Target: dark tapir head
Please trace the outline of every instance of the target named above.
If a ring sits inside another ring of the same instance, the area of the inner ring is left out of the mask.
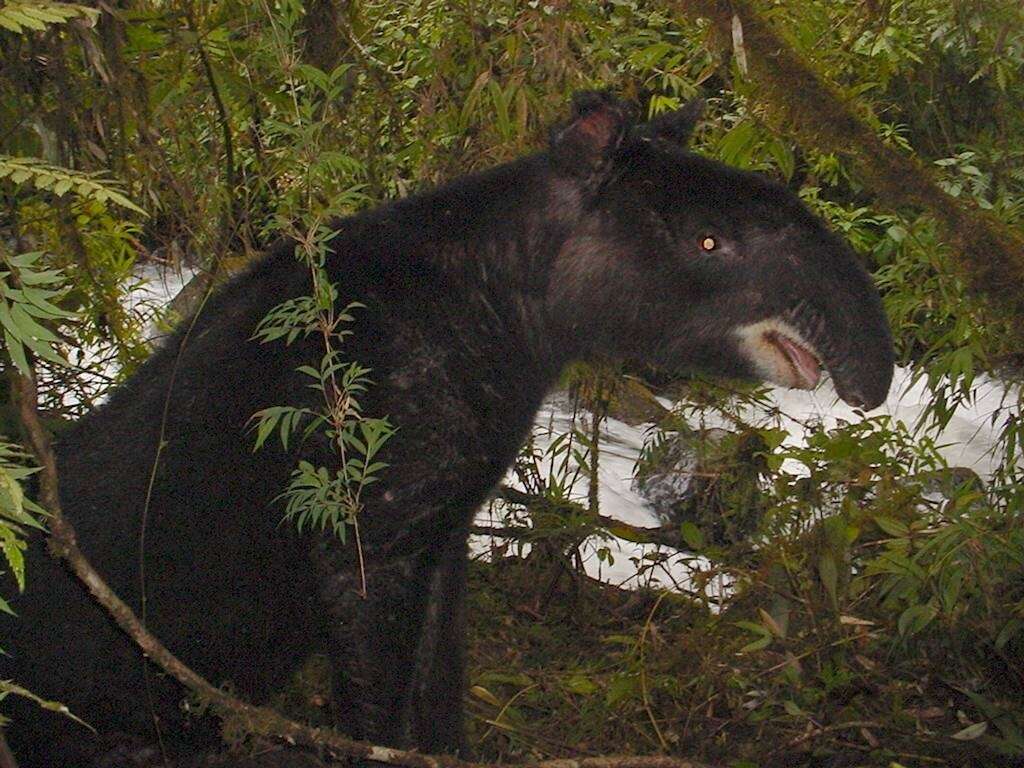
[[[877,291],[852,250],[786,189],[757,174],[741,171],[684,150],[682,146],[700,113],[695,104],[633,128],[622,105],[602,93],[577,95],[572,120],[553,134],[551,152],[554,163],[577,182],[585,209],[580,227],[558,255],[550,294],[553,305],[563,308],[562,323],[584,339],[581,354],[605,351],[678,369],[693,369],[715,374],[768,380],[785,386],[811,388],[817,384],[822,366],[828,370],[841,397],[853,405],[872,408],[884,401],[892,379],[894,355],[890,332]]]

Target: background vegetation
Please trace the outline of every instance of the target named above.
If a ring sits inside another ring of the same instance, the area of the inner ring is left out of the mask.
[[[536,149],[575,88],[608,86],[652,114],[702,95],[709,109],[695,143],[700,152],[783,180],[848,238],[874,269],[893,323],[900,355],[929,385],[932,403],[917,425],[877,418],[812,432],[806,447],[791,449],[762,392],[667,381],[657,372],[575,368],[565,376],[580,416],[577,430],[544,452],[528,445],[516,469],[525,490],[498,501],[494,550],[525,555],[473,568],[472,741],[481,757],[506,760],[579,754],[668,752],[729,765],[1012,765],[1024,760],[1024,529],[1021,522],[1020,317],[979,290],[943,220],[925,206],[897,206],[881,195],[855,142],[839,151],[785,119],[786,84],[759,81],[740,29],[725,37],[691,8],[667,2],[261,0],[257,2],[109,0],[90,6],[35,0],[7,0],[0,8],[0,306],[5,370],[38,367],[45,411],[55,429],[92,405],[147,356],[146,322],[126,299],[145,264],[198,270],[161,322],[193,312],[208,286],[258,254],[280,232],[315,232],[316,223]],[[919,162],[946,191],[1018,237],[1024,213],[1024,9],[1009,0],[758,0],[750,6],[851,107],[880,142]],[[596,436],[607,414],[621,416],[635,402],[658,425],[644,462],[692,431],[694,412],[718,413],[733,425],[695,499],[670,526],[643,532],[601,517],[595,490],[573,498],[567,481],[575,471],[596,479]],[[590,581],[580,570],[582,554],[607,532],[662,544],[663,552],[635,565],[643,573],[655,573],[662,558],[688,557],[692,565],[689,590],[625,592]],[[1007,384],[1005,405],[990,417],[1001,427],[996,473],[989,479],[946,467],[931,438],[993,376]],[[7,596],[23,583],[22,539],[42,518],[19,484],[29,475],[8,408],[0,448],[0,543],[8,565]],[[315,720],[326,696],[308,676],[280,704]],[[661,413],[650,402],[651,389],[682,399],[677,413]],[[799,88],[786,108],[800,110]]]

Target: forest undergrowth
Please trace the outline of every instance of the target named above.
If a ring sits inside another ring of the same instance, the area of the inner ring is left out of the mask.
[[[255,257],[283,231],[307,240],[306,260],[314,272],[322,222],[537,149],[573,90],[604,86],[635,103],[642,118],[702,97],[708,108],[694,140],[696,151],[783,182],[847,238],[873,270],[890,317],[900,360],[928,385],[930,403],[914,424],[877,416],[828,428],[809,424],[806,445],[790,446],[766,390],[670,380],[661,372],[618,366],[574,367],[563,382],[581,408],[576,428],[543,451],[529,443],[516,466],[521,488],[498,499],[489,555],[471,569],[471,686],[466,703],[471,745],[481,759],[509,762],[553,756],[664,752],[726,766],[1024,766],[1024,422],[1020,417],[1021,320],[975,288],[933,209],[886,204],[864,175],[861,149],[825,150],[781,121],[749,68],[741,29],[724,41],[706,20],[671,2],[393,2],[324,0],[74,3],[9,0],[0,5],[0,320],[3,330],[0,432],[0,544],[7,566],[2,596],[11,597],[24,584],[23,541],[46,517],[21,487],[31,473],[10,401],[9,376],[36,367],[47,424],[56,429],[98,402],[149,354],[142,320],[125,301],[143,265],[188,266],[198,273],[163,317],[168,326],[200,307],[207,289]],[[884,145],[912,157],[949,197],[1020,235],[1024,201],[1024,9],[1009,0],[759,0],[750,5],[823,80],[831,84]],[[597,506],[598,434],[607,415],[621,414],[640,398],[643,421],[656,423],[638,471],[685,445],[703,461],[699,481],[662,528],[644,529],[608,519]],[[992,381],[1005,384],[1006,400],[989,418],[999,428],[991,477],[946,465],[936,435]],[[612,535],[662,546],[635,566],[641,576],[681,559],[690,571],[685,589],[623,591],[585,576],[581,559],[612,557],[602,542]],[[331,701],[311,677],[282,695],[281,706],[316,720]],[[694,427],[698,413],[716,413],[729,427],[713,436]],[[650,406],[652,390],[679,403],[674,413]],[[4,681],[0,696],[31,695]]]

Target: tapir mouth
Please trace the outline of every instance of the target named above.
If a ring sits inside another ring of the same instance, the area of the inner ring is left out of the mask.
[[[821,377],[821,368],[820,357],[808,343],[799,341],[784,333],[772,330],[763,333],[763,339],[776,350],[777,354],[781,355],[788,365],[793,376],[794,386],[804,389],[813,389],[818,383]]]
[[[766,380],[782,386],[804,389],[813,389],[820,382],[823,356],[792,326],[779,318],[773,318],[741,327],[736,332],[740,342],[740,348],[758,373]]]

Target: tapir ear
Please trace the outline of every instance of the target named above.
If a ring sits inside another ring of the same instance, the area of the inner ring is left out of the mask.
[[[660,139],[676,144],[685,145],[692,134],[704,111],[705,103],[703,99],[694,99],[678,109],[658,115],[647,123],[637,127],[635,132],[637,137],[649,140]]]
[[[574,94],[572,102],[572,115],[568,122],[554,128],[551,132],[550,143],[552,156],[556,164],[573,174],[589,181],[600,180],[611,166],[613,156],[628,132],[631,123],[629,110],[625,104],[604,91],[585,91]]]

